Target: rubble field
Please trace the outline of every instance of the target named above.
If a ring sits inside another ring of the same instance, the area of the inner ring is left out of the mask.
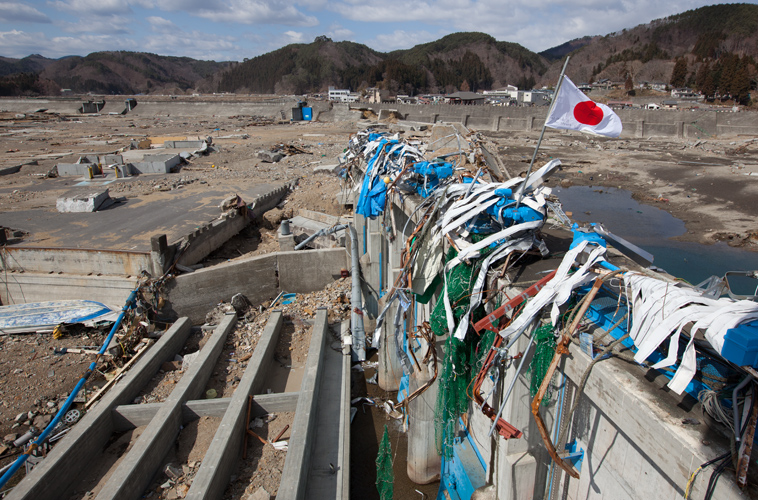
[[[79,155],[115,153],[133,140],[154,136],[212,136],[217,152],[193,159],[177,173],[140,175],[109,184],[111,198],[160,198],[167,191],[201,192],[211,188],[236,193],[242,186],[296,182],[282,204],[251,224],[204,260],[204,266],[278,250],[276,231],[279,223],[305,209],[337,216],[348,213],[335,196],[347,183],[338,176],[314,171],[318,166],[336,164],[351,134],[376,122],[274,124],[245,117],[200,117],[196,120],[166,117],[30,115],[28,119],[0,116],[0,169],[21,164],[19,172],[0,176],[0,213],[40,208],[55,212],[57,198],[78,182],[74,178],[48,176],[57,162],[75,160]],[[632,190],[636,199],[667,211],[686,222],[687,233],[679,238],[706,243],[722,240],[752,250],[758,249],[758,204],[758,142],[755,138],[655,139],[602,139],[550,131],[543,142],[537,165],[558,157],[564,164],[548,185],[592,185]],[[7,446],[33,426],[42,426],[49,421],[93,358],[91,354],[55,354],[55,349],[84,347],[98,349],[107,331],[73,331],[56,340],[50,333],[0,336],[0,432]],[[350,278],[342,278],[323,291],[298,296],[292,304],[273,306],[283,310],[285,320],[275,357],[285,376],[272,390],[283,391],[288,385],[286,374],[304,364],[309,346],[311,321],[318,307],[328,307],[330,326],[348,318]],[[206,389],[214,389],[218,397],[229,397],[238,383],[267,320],[270,304],[252,304],[229,336]],[[206,417],[185,427],[177,442],[176,462],[182,481],[165,476],[151,491],[153,498],[178,498],[202,458],[202,443],[212,437],[219,420]],[[270,494],[277,468],[280,473],[284,454],[253,439],[249,443],[249,456],[226,494],[234,499],[263,486]],[[480,132],[491,152],[496,152],[511,175],[524,175],[537,139],[537,133]],[[167,364],[134,403],[149,403],[163,401],[183,372],[181,359]],[[182,356],[200,349],[219,316],[233,308],[225,302],[209,315],[207,326],[193,329]],[[115,438],[109,449],[115,463],[141,431],[137,429]],[[281,413],[261,429],[263,438],[270,438],[293,416]],[[271,151],[284,145],[295,147],[273,164],[255,156],[259,150]],[[9,464],[15,453],[9,446],[0,453],[0,467]],[[104,384],[104,375],[98,372],[87,384],[88,391]],[[97,486],[91,485],[79,498],[90,496]],[[259,469],[268,471],[265,479],[254,475]],[[371,389],[370,396],[391,397]],[[386,414],[375,429],[383,429]],[[395,124],[377,124],[392,130]],[[365,396],[365,388],[352,395]]]

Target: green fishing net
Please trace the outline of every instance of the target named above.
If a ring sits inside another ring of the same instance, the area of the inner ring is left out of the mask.
[[[452,450],[458,418],[468,410],[469,399],[467,393],[474,377],[479,370],[484,357],[493,343],[495,332],[485,331],[481,337],[470,328],[463,342],[451,336],[446,339],[440,361],[442,366],[440,372],[438,394],[435,415],[435,433],[438,453],[447,459],[452,458]],[[470,301],[470,293],[480,269],[481,258],[468,263],[464,262],[447,272],[448,295],[456,322],[467,311]],[[439,297],[430,316],[430,324],[435,335],[442,336],[448,333],[447,323],[443,298]],[[472,313],[472,321],[475,322],[484,317],[484,310],[481,306]],[[447,262],[456,256],[456,251],[451,248],[446,257]]]
[[[393,496],[394,480],[391,447],[387,425],[385,425],[384,433],[379,445],[379,448],[376,460],[376,468],[377,472],[376,485],[381,500],[392,500]]]
[[[536,345],[533,357],[527,371],[527,375],[530,379],[530,393],[532,397],[536,396],[543,381],[554,355],[556,347],[556,343],[553,326],[549,324],[538,327],[533,333],[535,345]],[[550,385],[543,399],[542,404],[548,403],[552,394]]]

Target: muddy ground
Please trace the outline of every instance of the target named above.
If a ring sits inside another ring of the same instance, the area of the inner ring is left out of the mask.
[[[205,265],[279,250],[275,232],[279,222],[302,208],[339,216],[347,213],[334,197],[344,184],[337,176],[312,173],[315,166],[336,163],[336,156],[345,149],[350,134],[364,126],[347,123],[260,124],[261,120],[246,117],[189,119],[165,117],[139,118],[127,116],[33,116],[21,121],[12,116],[0,116],[0,168],[22,164],[18,173],[0,176],[0,226],[3,212],[36,208],[55,211],[55,199],[73,185],[74,180],[43,178],[60,161],[71,162],[84,153],[113,153],[129,145],[131,139],[167,136],[212,136],[218,151],[192,160],[176,174],[138,176],[111,185],[112,198],[158,197],[166,190],[200,191],[218,187],[234,195],[241,186],[298,182],[283,204],[252,224],[205,260]],[[629,189],[639,201],[660,207],[686,222],[687,232],[681,239],[706,243],[721,240],[753,250],[758,247],[758,141],[751,137],[687,139],[596,139],[579,134],[547,131],[536,166],[552,158],[561,158],[563,167],[548,185],[593,185]],[[44,425],[71,389],[92,357],[88,355],[54,355],[53,348],[100,345],[102,332],[73,332],[57,341],[48,334],[0,336],[0,436],[17,437],[32,424]],[[266,313],[259,310],[242,320],[227,344],[209,385],[220,397],[230,395],[246,363],[236,361],[254,349],[256,337],[265,322]],[[496,151],[512,176],[526,172],[538,133],[482,133],[492,151]],[[287,314],[283,336],[285,344],[276,351],[282,370],[302,363],[306,354],[309,311],[317,306],[300,303],[297,314]],[[166,369],[139,397],[140,402],[161,401],[182,374],[179,369]],[[294,145],[306,152],[268,164],[256,158],[254,153],[280,144]],[[274,468],[281,457],[267,452],[241,466],[239,477],[242,482],[269,460]],[[377,409],[361,428],[375,430],[378,437],[388,417]],[[198,449],[193,456],[180,441],[177,462],[194,470]],[[363,481],[353,480],[353,492],[372,499],[370,477]],[[207,332],[195,331],[183,355],[200,347]],[[157,498],[177,494],[176,487],[162,488],[160,483],[152,490]],[[199,422],[195,433],[215,431],[216,422]],[[233,497],[251,490],[241,482],[226,493]],[[360,384],[364,388],[357,394],[393,398]],[[329,322],[338,322],[346,313],[342,302]],[[0,466],[8,463],[15,451],[11,448],[1,454]],[[120,457],[132,437],[119,440]],[[102,385],[104,378],[96,377],[89,385]],[[370,470],[370,463],[353,467],[357,470]],[[401,461],[396,468],[398,476],[403,469]],[[369,438],[367,449],[377,445]],[[407,493],[416,495],[409,483]]]

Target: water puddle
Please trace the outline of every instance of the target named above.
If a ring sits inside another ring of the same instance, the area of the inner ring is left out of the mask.
[[[744,271],[758,269],[758,253],[731,247],[722,242],[711,245],[677,241],[670,238],[686,233],[685,223],[658,207],[640,204],[632,198],[629,191],[602,187],[573,186],[569,188],[558,188],[553,191],[561,200],[564,211],[573,212],[571,219],[578,222],[600,222],[610,231],[649,251],[655,256],[654,265],[664,269],[671,274],[683,278],[693,284],[699,283],[713,275],[721,277],[728,271]]]

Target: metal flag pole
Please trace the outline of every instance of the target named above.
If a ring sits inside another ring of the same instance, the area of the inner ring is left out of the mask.
[[[563,82],[563,78],[570,58],[568,55],[567,57],[560,74],[559,80],[554,94],[545,120],[536,146],[525,178],[520,191],[515,209],[518,209],[522,200],[527,184],[530,175],[542,140],[546,129],[546,123],[552,112],[561,87]]]

